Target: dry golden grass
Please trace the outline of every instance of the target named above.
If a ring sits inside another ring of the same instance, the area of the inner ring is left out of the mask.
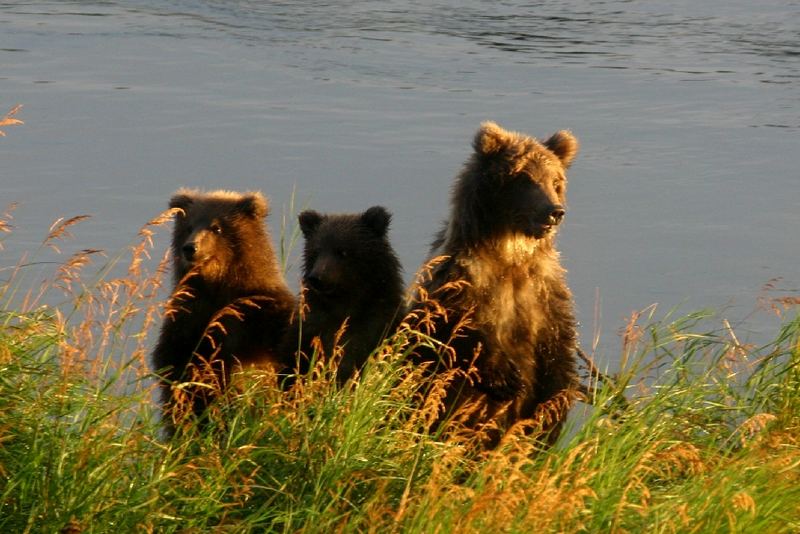
[[[20,120],[13,117],[21,110],[22,106],[23,105],[16,105],[0,119],[0,126],[13,126],[25,124]],[[6,135],[4,131],[0,130],[0,137],[5,137]]]
[[[301,532],[564,532],[796,532],[800,524],[800,321],[789,321],[768,347],[752,347],[724,319],[709,332],[709,316],[654,320],[653,308],[635,314],[623,331],[624,365],[614,374],[602,373],[586,355],[585,416],[552,447],[543,449],[536,430],[571,403],[570,392],[542,406],[534,419],[513,425],[493,451],[475,447],[481,433],[454,426],[441,431],[436,427],[448,385],[465,377],[460,369],[429,377],[425,368],[407,365],[417,342],[447,352],[447,348],[430,340],[433,313],[448,313],[434,304],[416,316],[406,318],[400,332],[379,349],[356,380],[339,387],[336,380],[337,352],[318,359],[312,371],[284,393],[271,369],[237,369],[228,388],[217,382],[212,361],[196,367],[192,383],[176,385],[180,400],[174,421],[183,429],[172,441],[161,440],[147,357],[159,319],[181,302],[163,303],[170,256],[153,254],[171,214],[164,212],[145,225],[122,256],[85,248],[67,254],[45,281],[25,279],[27,259],[5,272],[0,340],[0,531]],[[49,231],[42,248],[65,251],[83,216],[58,220]],[[191,413],[193,388],[208,388],[216,397],[201,431]],[[221,314],[234,314],[258,302],[242,302]],[[9,212],[0,219],[5,236],[12,229]],[[208,329],[224,334],[220,314]]]

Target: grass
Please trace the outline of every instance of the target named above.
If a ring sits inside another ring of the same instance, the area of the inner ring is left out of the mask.
[[[510,433],[498,450],[477,454],[466,439],[443,440],[427,431],[433,407],[419,402],[425,380],[403,364],[409,341],[402,332],[378,352],[355,387],[338,388],[330,370],[324,368],[287,394],[278,390],[274,376],[249,371],[211,412],[212,424],[202,432],[190,427],[172,441],[161,441],[146,357],[162,305],[166,260],[148,261],[153,236],[166,220],[161,216],[144,226],[126,257],[117,258],[90,272],[97,251],[81,250],[68,257],[43,285],[24,278],[25,268],[6,269],[0,297],[0,532],[531,532],[796,532],[800,527],[800,318],[787,318],[772,342],[760,347],[742,345],[727,323],[705,313],[655,319],[652,313],[635,316],[625,333],[621,367],[614,376],[589,379],[591,399],[556,446],[546,451],[522,432]],[[53,248],[82,217],[58,221],[42,244]]]
[[[782,299],[783,323],[771,342],[761,346],[742,345],[729,323],[708,312],[656,318],[653,309],[634,315],[624,333],[620,368],[611,376],[595,373],[587,378],[588,401],[575,410],[558,444],[547,451],[521,431],[511,432],[497,450],[481,453],[470,446],[469,435],[440,436],[428,431],[436,403],[419,400],[432,384],[404,364],[411,337],[402,331],[377,352],[354,387],[338,388],[331,369],[322,367],[288,393],[280,391],[272,374],[244,372],[210,413],[211,423],[201,431],[189,426],[171,441],[162,440],[147,357],[163,307],[167,257],[149,259],[167,217],[163,215],[145,224],[126,253],[95,266],[101,252],[86,248],[68,255],[43,281],[30,273],[36,255],[0,271],[0,500],[0,532],[411,532],[797,532],[800,528],[800,326],[796,299]],[[40,248],[58,250],[85,216],[55,221]],[[0,217],[0,237],[10,238],[11,211]]]
[[[0,126],[12,126],[21,125],[25,123],[20,120],[15,118],[15,115],[21,110],[22,106],[17,104],[2,117],[0,117]],[[0,137],[5,137],[6,135],[4,131],[0,130]]]

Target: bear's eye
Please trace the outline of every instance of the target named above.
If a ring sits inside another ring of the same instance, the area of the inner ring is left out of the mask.
[[[222,229],[220,225],[215,223],[210,226],[210,231],[217,235],[219,235],[222,233]]]
[[[562,182],[559,182],[555,184],[555,191],[557,195],[562,195],[564,191],[564,186]]]
[[[342,258],[347,258],[349,254],[347,250],[342,249],[338,249],[334,252],[336,252],[336,255]]]

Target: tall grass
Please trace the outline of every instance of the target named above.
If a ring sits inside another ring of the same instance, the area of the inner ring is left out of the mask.
[[[586,402],[572,412],[571,427],[553,448],[544,449],[520,428],[509,433],[496,451],[476,452],[466,434],[439,435],[428,431],[436,414],[436,386],[404,363],[415,335],[403,330],[379,349],[355,384],[337,387],[333,368],[320,365],[289,392],[281,392],[274,375],[261,371],[243,372],[210,412],[210,423],[201,430],[190,426],[172,440],[162,440],[147,358],[163,308],[168,257],[151,258],[155,239],[163,240],[166,213],[145,224],[125,253],[110,259],[94,249],[80,249],[66,256],[43,280],[31,275],[36,253],[0,272],[0,532],[692,532],[797,532],[800,528],[800,319],[796,316],[797,299],[783,297],[785,321],[772,342],[761,346],[744,346],[728,323],[709,312],[656,318],[653,309],[633,316],[623,335],[620,369],[609,377],[592,368],[586,380]],[[40,247],[58,252],[85,215],[55,221]],[[0,219],[0,239],[13,238],[10,208]]]
[[[800,321],[791,309],[772,342],[762,346],[743,345],[728,323],[710,313],[656,318],[652,309],[633,317],[624,334],[621,367],[611,376],[594,374],[587,379],[587,402],[575,410],[557,446],[546,450],[520,429],[510,432],[497,450],[477,453],[464,433],[444,438],[428,431],[434,416],[435,398],[424,395],[433,384],[405,364],[412,336],[402,331],[378,351],[354,386],[338,387],[332,369],[322,365],[287,393],[281,391],[273,374],[255,371],[243,372],[210,413],[211,423],[201,430],[189,427],[170,441],[161,440],[146,358],[162,308],[167,257],[149,259],[155,237],[167,219],[162,215],[144,226],[126,253],[94,266],[101,253],[85,248],[66,258],[45,282],[30,279],[21,265],[7,269],[0,285],[0,532],[753,532],[797,532],[800,528]],[[42,244],[55,247],[82,219],[58,220]],[[6,215],[0,228],[11,228]]]

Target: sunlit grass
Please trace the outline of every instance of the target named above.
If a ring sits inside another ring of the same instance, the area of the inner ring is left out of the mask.
[[[355,386],[338,387],[331,369],[322,366],[288,392],[281,392],[274,375],[252,371],[241,375],[210,412],[211,425],[202,431],[187,425],[172,441],[162,441],[146,358],[162,309],[167,257],[149,259],[153,238],[168,218],[163,215],[146,224],[126,253],[110,259],[88,248],[66,258],[46,282],[21,276],[25,267],[7,269],[0,292],[0,531],[7,532],[265,532],[705,532],[795,532],[800,523],[800,320],[787,318],[771,343],[759,347],[743,345],[727,323],[708,312],[656,319],[651,311],[634,316],[624,336],[621,370],[587,383],[589,399],[555,447],[547,450],[521,430],[508,434],[498,450],[477,453],[463,433],[444,440],[428,431],[435,413],[426,379],[405,364],[411,336],[402,331],[376,354]],[[50,231],[42,246],[53,247],[81,222],[79,217],[60,221]]]
[[[446,376],[433,381],[406,363],[413,344],[426,337],[405,327],[379,349],[354,384],[337,387],[334,365],[319,363],[307,377],[282,392],[273,373],[253,370],[239,374],[209,410],[209,422],[201,430],[188,421],[170,441],[163,438],[147,357],[164,310],[168,256],[151,258],[155,239],[164,240],[168,211],[144,225],[125,252],[111,257],[93,248],[78,249],[47,271],[33,270],[42,251],[61,252],[61,245],[87,216],[56,219],[39,247],[14,263],[0,265],[0,532],[406,532],[410,533],[563,532],[800,532],[800,320],[795,296],[774,301],[785,318],[773,341],[762,346],[744,345],[726,320],[708,312],[656,318],[654,307],[633,315],[622,337],[622,354],[606,358],[621,364],[612,374],[601,374],[589,359],[583,393],[587,401],[575,409],[557,445],[546,449],[520,425],[507,434],[496,451],[480,451],[468,432],[432,430]],[[0,215],[0,248],[12,235],[13,204]],[[283,231],[280,243],[284,269],[298,232]],[[0,126],[18,125],[17,106],[0,119]]]
[[[2,117],[0,117],[0,126],[12,126],[21,125],[25,123],[20,120],[15,118],[15,116],[21,109],[23,105],[16,105],[8,112]],[[0,129],[0,137],[5,137],[6,135],[4,131]]]

